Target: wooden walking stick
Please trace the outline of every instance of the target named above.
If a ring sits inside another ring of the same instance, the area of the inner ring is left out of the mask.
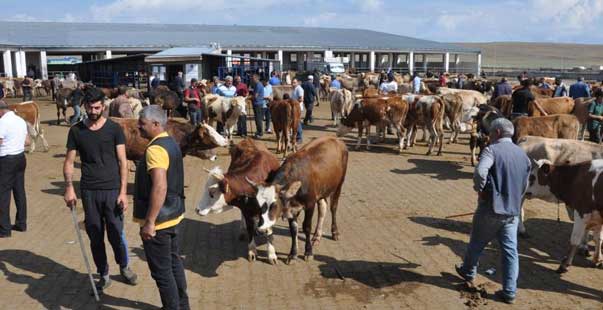
[[[474,212],[471,212],[467,213],[459,214],[448,216],[446,216],[445,219],[448,219],[461,217],[473,215],[476,213]]]

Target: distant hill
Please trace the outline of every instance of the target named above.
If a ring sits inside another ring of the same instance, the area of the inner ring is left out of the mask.
[[[570,69],[577,66],[583,66],[587,68],[594,66],[603,65],[603,45],[571,44],[541,43],[501,42],[494,42],[490,43],[454,43],[463,47],[482,48],[482,62],[484,66],[491,67],[543,68]]]

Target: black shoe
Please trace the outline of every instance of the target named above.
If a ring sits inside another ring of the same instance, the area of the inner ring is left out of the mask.
[[[463,273],[460,265],[455,265],[455,269],[458,275],[463,279],[468,282],[472,282],[474,280],[473,278],[468,276]]]
[[[495,295],[497,299],[507,304],[514,304],[515,302],[515,297],[511,297],[507,295],[501,290],[495,292]]]
[[[112,280],[108,277],[110,276],[101,276],[100,280],[99,281],[95,283],[96,288],[99,295],[106,289],[110,287],[112,283]],[[94,293],[92,289],[90,291],[90,295],[94,297]]]
[[[130,284],[131,285],[136,285],[137,283],[137,274],[132,271],[129,267],[127,267],[120,270],[120,272],[121,276],[125,279],[126,283]]]
[[[24,226],[14,225],[12,226],[12,230],[13,230],[21,232],[26,232],[27,230],[28,229]]]

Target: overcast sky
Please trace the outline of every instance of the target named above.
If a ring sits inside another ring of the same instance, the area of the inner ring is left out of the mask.
[[[498,1],[462,0],[389,1],[385,0],[339,0],[335,1],[315,0],[304,1],[258,0],[227,1],[221,0],[63,0],[59,1],[37,0],[1,0],[3,19],[20,21],[115,22],[158,23],[230,24],[251,25],[362,28],[439,41],[452,42],[531,41],[538,42],[603,43],[603,0],[502,0]]]

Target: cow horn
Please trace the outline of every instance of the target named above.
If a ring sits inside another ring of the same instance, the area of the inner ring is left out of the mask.
[[[258,186],[259,185],[251,180],[246,176],[245,179],[251,186],[257,189]]]
[[[210,170],[206,168],[203,168],[206,172],[210,174],[216,178],[221,181],[224,180],[224,175],[222,174],[220,174],[213,172]]]

